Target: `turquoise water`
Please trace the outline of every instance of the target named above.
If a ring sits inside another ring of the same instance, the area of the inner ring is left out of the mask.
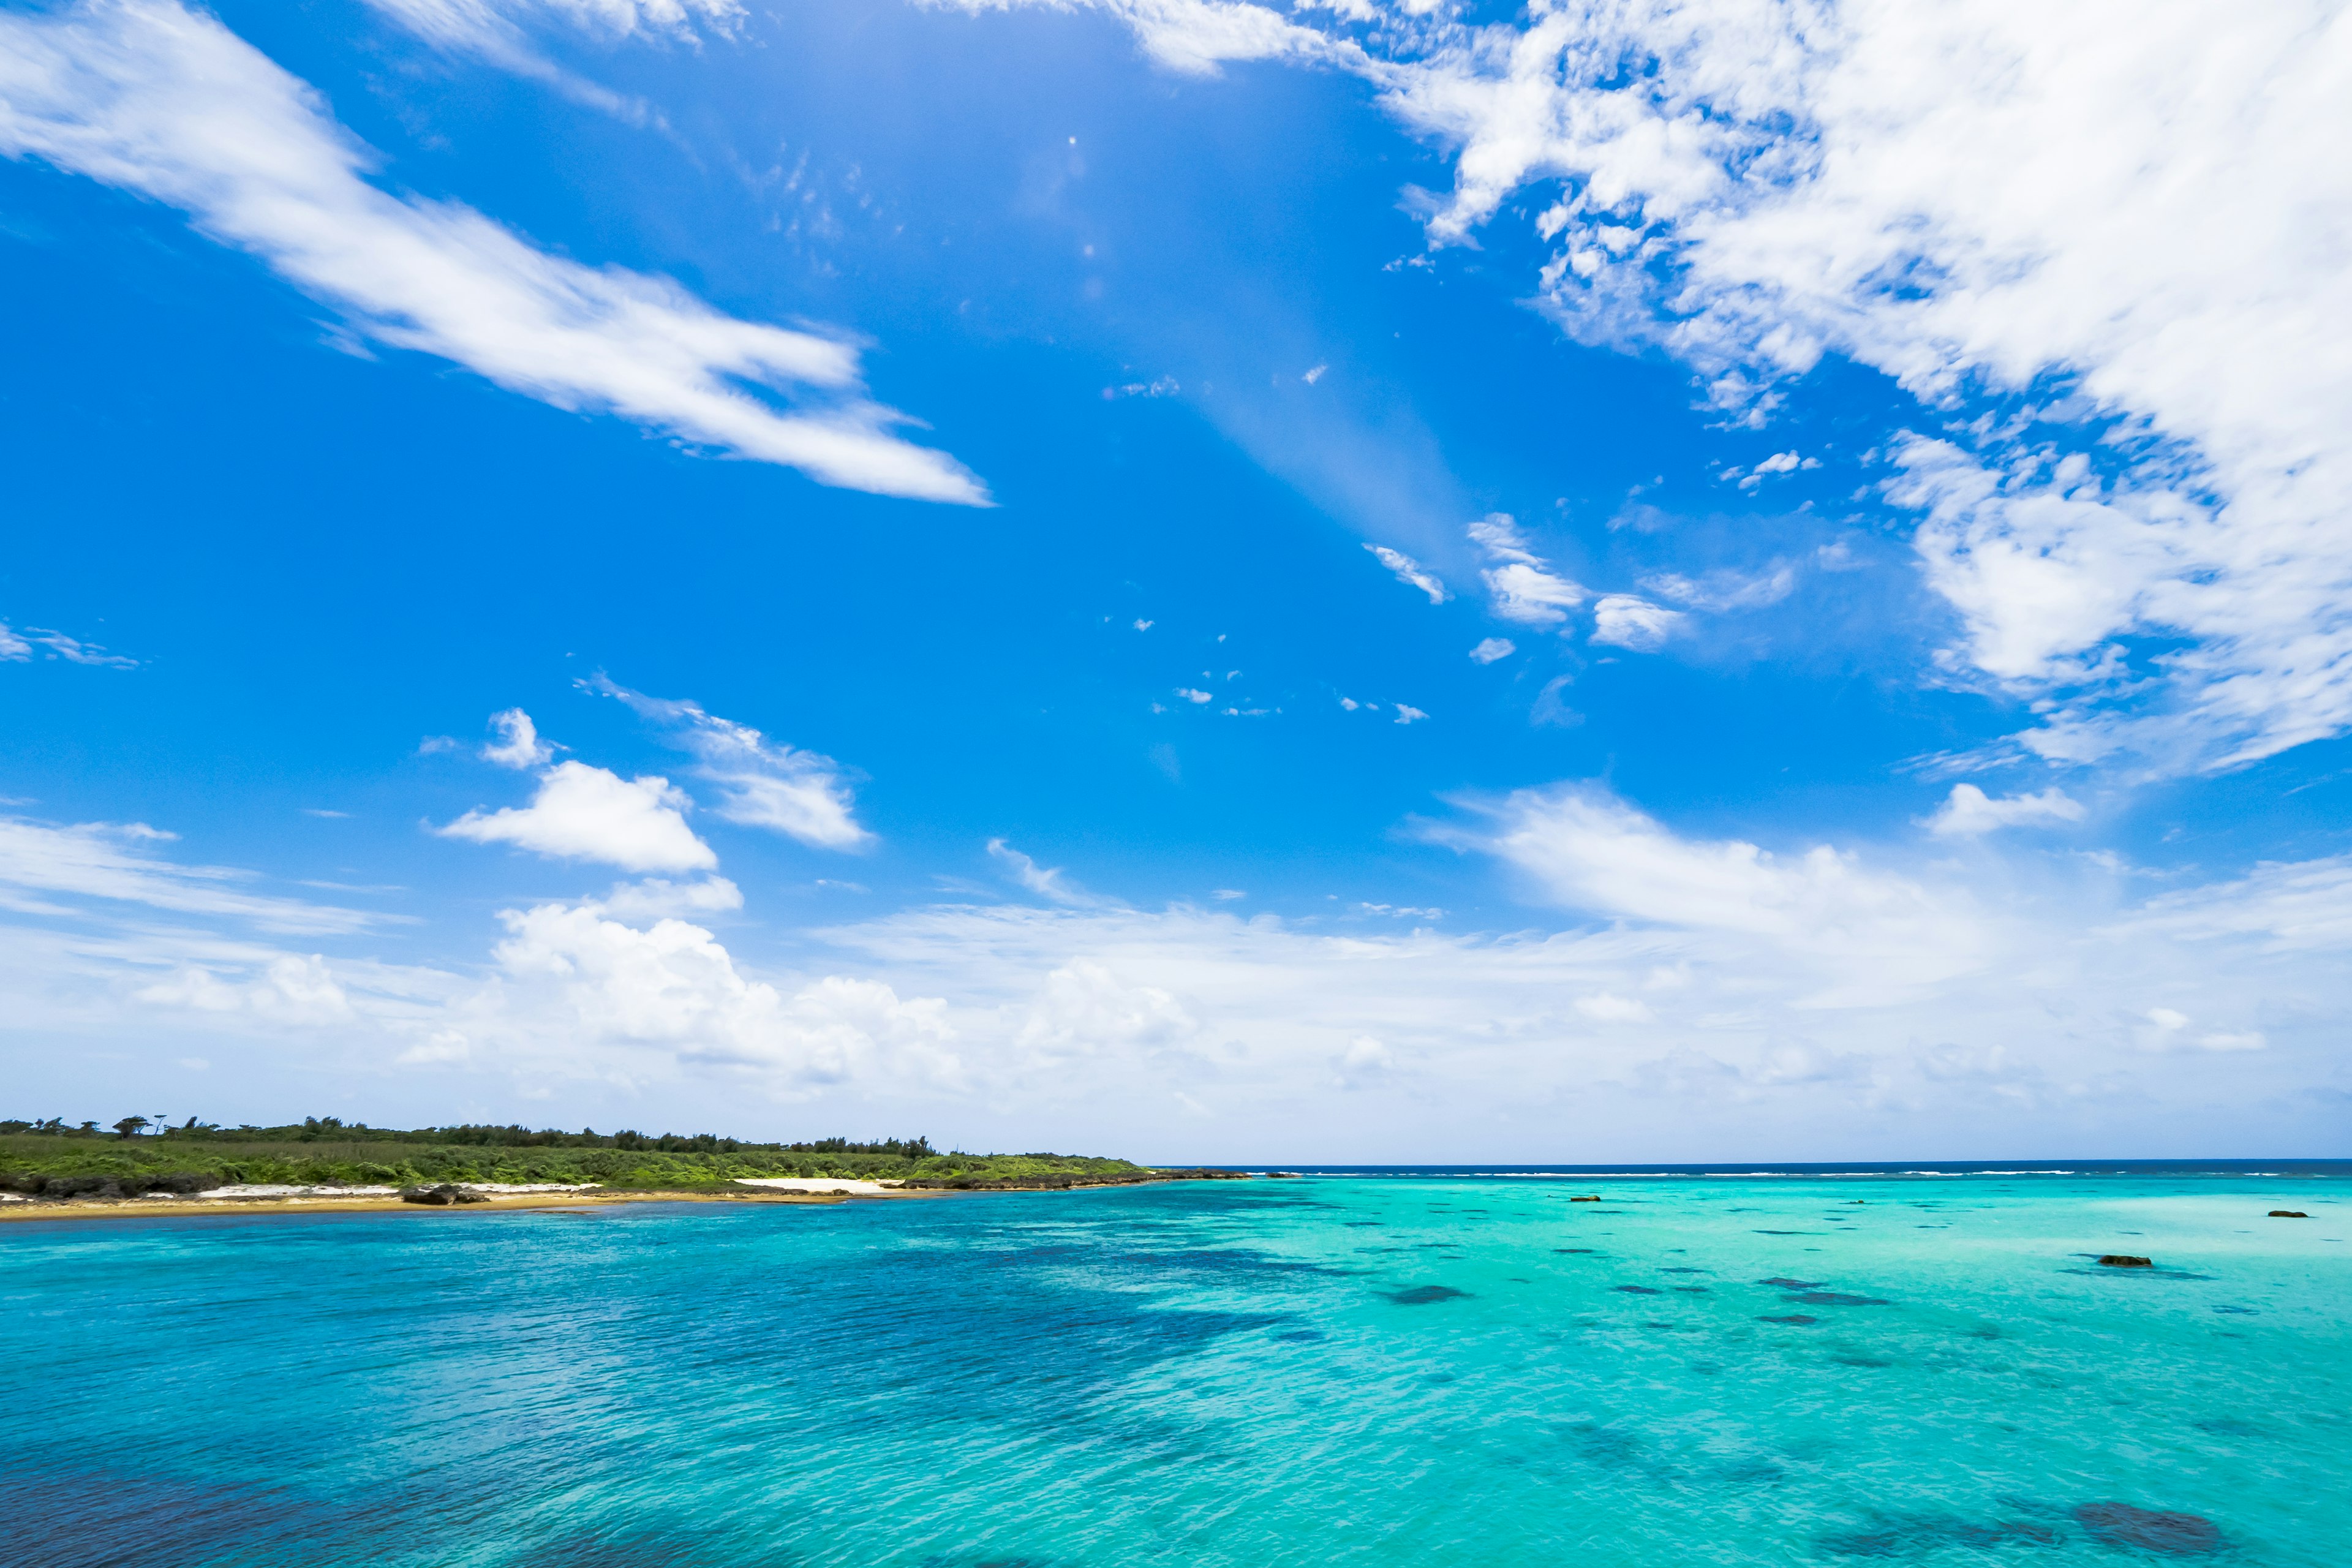
[[[1938,1180],[1331,1178],[807,1207],[645,1205],[596,1211],[76,1222],[0,1226],[0,1392],[11,1435],[0,1562],[55,1568],[109,1563],[761,1568],[1361,1564],[2115,1563],[2175,1558],[2338,1568],[2352,1548],[2352,1181],[2235,1176],[1974,1177]],[[2157,1270],[2097,1269],[2083,1254],[2145,1253]]]

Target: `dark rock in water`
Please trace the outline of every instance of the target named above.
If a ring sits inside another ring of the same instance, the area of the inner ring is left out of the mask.
[[[1620,1293],[1648,1295],[1655,1295],[1663,1293],[1653,1288],[1637,1285],[1622,1285],[1612,1289]]]
[[[1890,1304],[1885,1300],[1825,1290],[1809,1290],[1786,1296],[1784,1300],[1810,1305],[1861,1306]]]
[[[1946,1547],[1993,1549],[2013,1542],[2040,1545],[2056,1544],[2059,1532],[2046,1526],[2024,1521],[2004,1521],[1993,1524],[1930,1515],[1884,1517],[1874,1529],[1825,1538],[1819,1544],[1829,1554],[1874,1558],[1915,1557]]]
[[[2211,1306],[2210,1310],[2216,1313],[2232,1315],[2260,1315],[2257,1310],[2238,1305],[2225,1304]]]
[[[1269,1171],[1263,1173],[1267,1179],[1301,1179],[1300,1173],[1286,1171]]]
[[[1600,1195],[1573,1195],[1568,1200],[1573,1203],[1597,1203],[1602,1201]]]
[[[1555,1254],[1591,1254],[1596,1250],[1589,1247],[1560,1247],[1552,1249]]]
[[[1801,1326],[1811,1326],[1819,1321],[1818,1318],[1803,1314],[1788,1314],[1774,1316],[1761,1316],[1757,1321],[1767,1322]]]
[[[1707,1272],[1704,1269],[1691,1267],[1662,1267],[1658,1271],[1672,1274],[1693,1274]]]
[[[1673,1288],[1676,1293],[1685,1293],[1702,1294],[1710,1293],[1708,1288],[1702,1286],[1685,1286]]]
[[[2105,1545],[2137,1547],[2168,1555],[2207,1555],[2222,1550],[2225,1542],[2221,1531],[2211,1521],[2189,1513],[2145,1510],[2118,1501],[2081,1505],[2072,1515],[2096,1542]]]
[[[2116,1268],[2149,1268],[2153,1266],[2149,1258],[2138,1256],[2108,1254],[2099,1256],[2096,1261],[2099,1266]]]
[[[1790,1289],[1814,1289],[1820,1288],[1820,1282],[1804,1281],[1787,1278],[1776,1277],[1759,1280],[1759,1284]]]
[[[451,1184],[442,1184],[429,1186],[414,1185],[403,1188],[398,1194],[404,1203],[440,1206],[489,1202],[488,1195]]]
[[[1469,1293],[1453,1288],[1433,1285],[1412,1288],[1387,1293],[1391,1302],[1402,1305],[1419,1305],[1467,1297]]]
[[[2269,1211],[2268,1217],[2306,1218],[2310,1217],[2307,1214],[2302,1211],[2280,1210]]]

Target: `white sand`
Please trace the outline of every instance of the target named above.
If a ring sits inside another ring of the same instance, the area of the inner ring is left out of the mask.
[[[824,1178],[734,1178],[732,1184],[821,1194],[840,1193],[854,1195],[871,1195],[895,1190],[901,1184],[897,1181],[882,1182]]]
[[[402,1189],[388,1185],[336,1186],[247,1184],[224,1186],[193,1194],[194,1200],[312,1197],[329,1198],[394,1195]],[[598,1184],[462,1183],[454,1184],[469,1191],[498,1194],[587,1191]],[[177,1201],[189,1201],[174,1194],[151,1194],[150,1197]]]

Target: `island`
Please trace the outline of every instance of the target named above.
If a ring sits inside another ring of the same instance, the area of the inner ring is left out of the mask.
[[[0,1120],[0,1219],[192,1212],[361,1210],[453,1211],[664,1200],[819,1204],[992,1192],[1052,1192],[1174,1181],[1245,1179],[1239,1170],[1150,1167],[1122,1159],[1048,1153],[979,1154],[934,1149],[927,1138],[764,1142],[713,1134],[572,1131],[471,1124],[403,1131],[329,1117],[280,1126],[158,1125],[134,1116],[106,1128],[94,1121]]]

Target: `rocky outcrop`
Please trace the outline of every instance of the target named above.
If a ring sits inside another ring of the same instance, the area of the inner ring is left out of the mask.
[[[2131,1268],[2153,1267],[2151,1259],[2140,1256],[2107,1254],[2099,1256],[2096,1261],[2098,1265],[2104,1267]]]
[[[2294,1211],[2279,1209],[2269,1211],[2268,1217],[2305,1218],[2310,1216],[2303,1211]]]
[[[404,1203],[437,1206],[487,1203],[490,1201],[488,1195],[454,1184],[441,1184],[435,1185],[414,1185],[402,1188],[398,1194]]]

